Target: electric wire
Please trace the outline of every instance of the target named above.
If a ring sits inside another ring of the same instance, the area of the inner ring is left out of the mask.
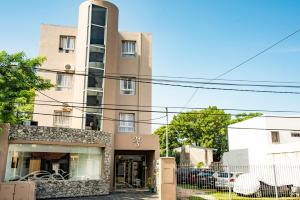
[[[210,83],[230,73],[238,68],[239,68],[257,57],[268,51],[278,45],[284,41],[288,39],[299,32],[300,32],[300,29],[297,29],[297,30],[289,34],[278,41],[269,46],[256,54],[255,55],[250,57],[236,66],[233,67],[224,72],[217,76],[213,79],[207,82]],[[184,105],[185,108],[189,103],[190,103],[197,93],[199,89],[197,88],[192,94],[190,98],[188,100]]]
[[[214,127],[219,129],[223,128],[228,129],[248,130],[259,130],[276,131],[274,130],[281,131],[289,131],[300,132],[300,129],[296,129],[278,128],[268,128],[250,127],[240,127],[234,126],[228,125],[230,126],[222,126]],[[144,124],[152,124],[165,126],[167,125],[172,127],[173,126],[177,127],[180,126],[192,125],[191,123],[177,124],[173,124],[171,123],[167,124],[163,123],[147,122],[132,120],[123,120],[106,117],[102,117],[104,121],[105,119],[106,121],[123,122],[130,122]],[[62,115],[49,114],[45,113],[31,112],[20,112],[18,113],[33,114],[37,115],[56,116],[60,116]],[[65,116],[64,117],[75,118],[79,118],[81,119],[86,117],[78,116]],[[198,127],[203,127],[205,128],[207,126],[200,126]]]

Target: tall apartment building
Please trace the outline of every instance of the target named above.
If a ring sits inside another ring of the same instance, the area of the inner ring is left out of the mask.
[[[145,122],[151,118],[151,112],[137,112],[138,109],[151,111],[151,84],[143,83],[136,81],[139,76],[146,75],[151,77],[152,71],[152,39],[151,34],[136,32],[118,32],[118,8],[111,3],[101,0],[87,0],[80,5],[78,27],[71,27],[45,24],[41,25],[40,54],[48,59],[38,72],[41,77],[51,80],[55,87],[48,91],[36,94],[33,120],[38,122],[39,126],[59,127],[101,131],[113,134],[113,148],[112,152],[114,160],[111,164],[111,185],[117,186],[128,185],[138,185],[145,186],[146,179],[150,176],[154,168],[155,161],[159,156],[159,141],[157,136],[151,134],[151,124]]]

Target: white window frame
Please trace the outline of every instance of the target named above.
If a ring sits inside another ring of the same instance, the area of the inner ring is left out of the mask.
[[[62,35],[60,37],[59,46],[59,50],[62,54],[63,53],[75,52],[76,41],[76,37],[74,36],[68,36]],[[72,46],[70,45],[72,44]],[[72,43],[71,42],[72,40]]]
[[[136,78],[134,77],[121,77],[120,84],[120,94],[123,95],[135,95],[136,93]]]
[[[53,122],[53,126],[56,127],[66,127],[66,128],[70,127],[71,121],[71,112],[63,111],[54,111]]]
[[[119,116],[119,121],[120,119],[119,124],[118,131],[121,133],[131,133],[135,132],[135,114],[133,113],[120,113]]]
[[[122,52],[122,56],[125,57],[135,57],[136,53],[136,41],[128,40],[122,40],[122,46],[121,48]]]
[[[73,80],[73,76],[72,74],[64,73],[57,73],[56,78],[56,90],[59,91],[63,91],[72,89]],[[58,84],[59,75],[60,77],[61,75],[63,79],[64,76],[65,80],[61,82],[65,83],[65,85],[61,84]]]

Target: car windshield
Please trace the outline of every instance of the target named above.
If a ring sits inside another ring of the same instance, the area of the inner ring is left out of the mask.
[[[233,174],[231,173],[223,172],[219,172],[218,175],[218,177],[223,178],[229,178],[233,176]]]
[[[206,171],[199,173],[199,176],[211,176],[215,173],[212,171]]]

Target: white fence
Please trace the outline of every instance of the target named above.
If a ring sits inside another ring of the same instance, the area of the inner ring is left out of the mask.
[[[296,199],[300,199],[300,165],[295,166],[289,165],[242,166],[223,166],[212,169],[197,169],[193,167],[184,165],[186,166],[177,166],[177,195],[178,199],[212,199],[216,200],[221,199],[254,199],[258,198],[269,199],[285,199],[289,198]]]

